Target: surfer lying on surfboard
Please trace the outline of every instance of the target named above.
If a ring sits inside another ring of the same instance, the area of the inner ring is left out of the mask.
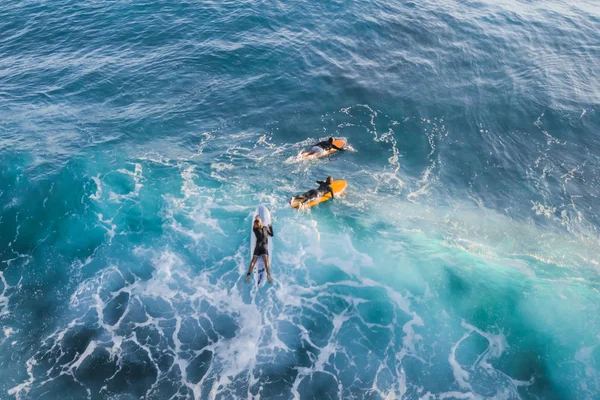
[[[309,156],[314,155],[318,156],[323,154],[332,150],[345,151],[344,147],[339,147],[334,144],[335,138],[331,137],[326,141],[322,141],[312,146],[308,152],[304,153],[304,156],[308,157]]]
[[[245,280],[247,282],[257,261],[258,257],[263,257],[264,262],[267,275],[267,279],[269,283],[272,283],[272,279],[270,273],[270,267],[268,257],[269,256],[268,249],[268,236],[273,237],[273,229],[271,224],[267,227],[263,225],[261,218],[257,215],[255,218],[253,225],[253,229],[256,239],[256,244],[250,266],[247,274]]]
[[[312,189],[300,195],[291,197],[289,203],[291,204],[296,201],[300,201],[302,206],[303,205],[312,200],[323,196],[328,193],[330,193],[332,199],[335,198],[335,194],[331,185],[334,182],[333,177],[329,176],[325,181],[315,181],[320,186],[316,189]]]

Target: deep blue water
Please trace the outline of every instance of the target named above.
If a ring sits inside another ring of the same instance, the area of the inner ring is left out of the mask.
[[[345,399],[600,399],[600,6],[596,0],[568,1],[255,1],[6,1],[0,8],[0,399],[338,398]],[[274,217],[273,285],[259,288],[242,282],[248,265],[250,217],[258,204],[268,205]],[[286,206],[288,196],[311,188],[328,174],[348,181],[347,196],[300,214]],[[334,135],[345,138],[356,150],[313,162],[297,162],[294,156],[315,141]]]

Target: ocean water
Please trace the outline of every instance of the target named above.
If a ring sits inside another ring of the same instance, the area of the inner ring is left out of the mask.
[[[0,399],[42,399],[599,399],[600,393],[600,7],[596,0],[564,1],[253,1],[7,1],[0,3]],[[251,216],[258,204],[268,205],[274,217],[273,286],[242,283],[249,262]],[[290,195],[309,189],[328,175],[348,181],[347,196],[298,213],[285,205]],[[294,157],[311,143],[330,136],[343,137],[356,149],[314,162],[297,162]]]

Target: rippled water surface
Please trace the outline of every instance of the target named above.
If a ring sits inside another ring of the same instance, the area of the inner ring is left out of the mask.
[[[232,398],[369,399],[596,399],[600,397],[600,6],[597,1],[304,1],[6,1],[0,5],[0,399],[228,399]],[[249,224],[257,204],[267,204],[274,217],[273,285],[243,284],[250,251]],[[289,195],[306,190],[328,175],[348,181],[347,196],[300,213],[286,206]],[[300,163],[294,157],[311,143],[330,136],[343,137],[356,149],[317,161]]]

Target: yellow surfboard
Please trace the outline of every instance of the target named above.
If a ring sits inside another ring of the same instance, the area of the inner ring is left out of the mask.
[[[292,208],[309,208],[323,202],[327,201],[331,199],[331,193],[326,193],[325,195],[319,198],[316,198],[302,205],[300,201],[296,200],[289,203]],[[346,181],[342,180],[335,180],[331,185],[336,197],[344,192],[347,186]]]
[[[322,152],[323,153],[317,154],[313,154],[309,155],[308,152],[304,152],[299,156],[300,158],[308,160],[321,158],[332,154],[338,151],[338,150],[332,148],[331,150]],[[345,140],[339,139],[338,139],[333,141],[334,145],[340,148],[343,148],[346,144]]]

